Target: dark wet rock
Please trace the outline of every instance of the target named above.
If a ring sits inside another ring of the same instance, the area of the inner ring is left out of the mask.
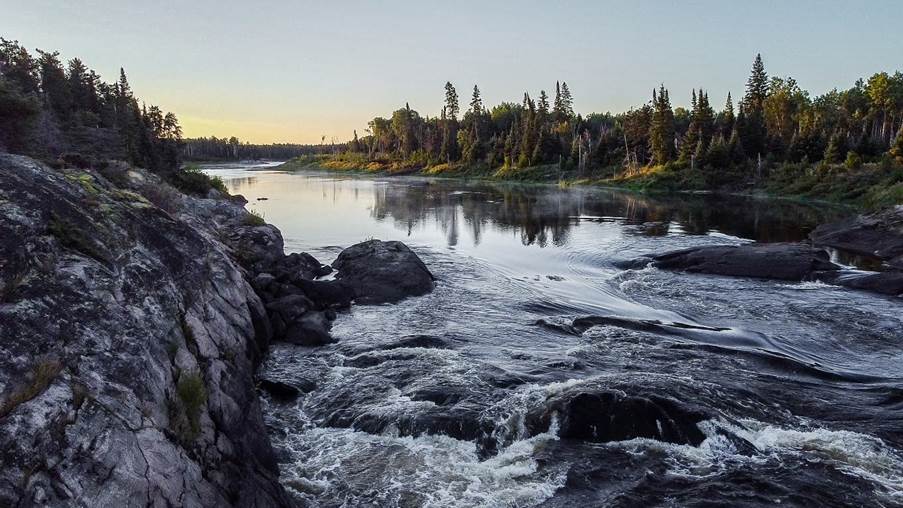
[[[272,300],[266,304],[266,309],[271,313],[277,314],[287,323],[294,321],[297,318],[314,308],[314,304],[310,299],[303,295],[299,294],[292,294]]]
[[[297,283],[300,280],[310,280],[316,278],[322,270],[323,265],[317,261],[314,257],[307,253],[293,253],[275,258],[269,267],[269,271],[281,282]]]
[[[247,279],[248,272],[232,259],[243,252],[252,263],[281,255],[281,237],[274,228],[249,228],[239,225],[247,212],[232,201],[182,196],[149,173],[132,169],[116,185],[90,170],[52,169],[25,157],[0,154],[0,388],[0,506],[282,506],[295,504],[279,484],[276,459],[263,422],[252,373],[271,340],[265,309]]]
[[[797,243],[778,243],[766,244],[750,243],[752,244],[734,245],[706,246],[687,249],[653,256],[650,260],[655,268],[719,275],[798,281],[811,280],[817,272],[837,270],[838,266],[830,262],[828,255],[824,250]]]
[[[434,284],[434,277],[417,255],[401,242],[391,241],[370,240],[350,247],[342,251],[332,266],[338,271],[336,278],[346,283],[353,289],[356,303],[367,304],[392,303],[410,296],[418,296],[432,291]]]
[[[276,280],[274,276],[268,273],[259,273],[252,279],[251,283],[255,290],[259,291],[266,291]]]
[[[282,401],[291,401],[303,394],[308,393],[316,389],[317,385],[314,380],[281,372],[277,370],[266,370],[258,373],[258,386],[276,399]]]
[[[397,340],[381,346],[378,349],[385,350],[390,350],[404,348],[422,348],[445,349],[449,347],[446,341],[442,338],[430,335],[414,335],[403,337]]]
[[[295,286],[302,290],[311,300],[317,302],[321,308],[345,308],[350,306],[355,294],[354,290],[349,283],[339,280],[322,281],[312,280],[302,280],[296,281]]]
[[[903,271],[866,272],[849,270],[830,272],[820,274],[818,278],[824,282],[844,286],[853,289],[866,290],[892,296],[903,296]]]
[[[287,324],[286,331],[280,339],[290,343],[305,346],[319,346],[331,343],[335,341],[330,334],[331,322],[326,316],[324,312],[314,311],[309,311]]]
[[[837,222],[819,226],[809,235],[814,245],[830,247],[865,256],[871,256],[880,259],[893,268],[903,270],[903,205],[898,205],[893,208],[871,214],[858,216]]]
[[[558,435],[563,438],[595,442],[623,441],[638,438],[646,438],[679,444],[699,445],[706,437],[696,424],[711,416],[704,411],[669,398],[651,394],[627,394],[620,390],[610,390],[598,389],[587,391],[577,389],[566,392],[548,401],[546,405],[528,414],[526,420],[527,428],[534,434],[545,432],[549,429],[553,415],[557,415],[559,427]]]
[[[257,271],[261,271],[283,256],[283,239],[280,231],[274,226],[267,224],[258,226],[239,225],[229,234],[229,242],[237,259],[247,267],[252,267]]]

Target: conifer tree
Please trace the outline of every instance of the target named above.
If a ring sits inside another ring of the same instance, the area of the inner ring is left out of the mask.
[[[474,85],[470,107],[471,112],[476,116],[481,115],[483,110],[483,105],[480,92],[477,86],[478,85]]]
[[[573,105],[573,99],[570,91],[568,86],[566,82],[562,82],[561,87],[561,105],[562,113],[566,118],[570,118],[574,116]]]
[[[654,110],[650,132],[650,150],[654,164],[664,164],[672,159],[674,146],[674,116],[672,111],[668,92],[662,84],[657,94],[653,89],[653,106]]]
[[[445,112],[449,120],[456,121],[459,110],[458,96],[454,87],[449,81],[445,85]]]
[[[903,125],[901,125],[900,129],[899,129],[894,142],[889,150],[889,154],[903,164]]]
[[[842,155],[844,152],[840,135],[835,132],[830,138],[824,153],[823,158],[824,163],[829,164],[834,164],[840,162]]]

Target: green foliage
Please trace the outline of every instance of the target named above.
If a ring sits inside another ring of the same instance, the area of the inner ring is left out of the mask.
[[[96,73],[90,70],[77,58],[64,65],[57,52],[37,51],[37,59],[17,42],[0,39],[0,145],[14,152],[54,159],[61,152],[79,153],[87,160],[124,159],[134,165],[162,173],[178,168],[181,130],[174,114],[162,112],[157,106],[144,105],[132,94],[125,72],[121,69],[118,83],[104,83]]]
[[[265,218],[262,213],[256,210],[249,209],[244,217],[242,221],[244,225],[251,226],[261,226],[266,224]]]
[[[848,151],[844,164],[847,169],[852,170],[860,168],[862,164],[862,160],[860,156],[856,152],[852,151]]]
[[[182,372],[179,377],[177,384],[176,391],[182,407],[188,420],[190,433],[187,437],[191,439],[197,436],[200,430],[200,419],[201,411],[206,403],[207,399],[207,389],[203,379],[200,373],[190,372],[192,373]]]
[[[206,196],[212,188],[224,194],[228,194],[228,190],[220,177],[212,177],[206,174],[198,167],[193,165],[184,167],[180,170],[167,174],[167,180],[175,187],[184,193],[202,196]]]

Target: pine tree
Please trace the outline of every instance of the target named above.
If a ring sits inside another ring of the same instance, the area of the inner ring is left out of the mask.
[[[553,105],[553,113],[555,121],[558,122],[562,121],[564,116],[563,111],[562,99],[561,92],[560,82],[556,81],[556,88],[555,97]]]
[[[459,112],[458,96],[454,87],[449,81],[445,85],[445,111],[447,118],[453,122],[457,120],[457,115]]]
[[[538,101],[537,105],[539,114],[546,115],[550,112],[549,111],[550,104],[549,103],[548,96],[544,90],[541,90]]]
[[[476,116],[481,115],[483,110],[483,105],[479,89],[478,89],[477,85],[474,85],[470,107],[471,112]]]
[[[561,102],[562,112],[566,118],[570,118],[574,116],[573,105],[573,99],[570,91],[568,86],[566,82],[562,82],[561,89]]]
[[[744,102],[747,114],[760,113],[763,111],[764,103],[768,93],[768,78],[761,55],[757,54],[752,67],[751,74],[747,82],[746,91]]]
[[[672,159],[674,146],[674,117],[669,98],[669,93],[662,84],[659,89],[658,94],[653,89],[653,106],[654,110],[650,132],[650,150],[654,164],[664,164],[668,162]]]
[[[721,135],[727,138],[730,136],[734,128],[735,120],[734,108],[730,91],[728,93],[724,109],[721,116],[720,127]]]

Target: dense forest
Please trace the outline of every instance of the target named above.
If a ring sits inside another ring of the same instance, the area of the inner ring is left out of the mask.
[[[323,153],[330,153],[335,150],[336,145],[319,145],[282,143],[266,144],[253,144],[240,141],[237,137],[219,138],[212,136],[208,138],[191,138],[183,140],[182,153],[183,160],[196,161],[257,160],[265,159],[276,160],[287,160],[295,157]]]
[[[159,107],[142,103],[134,96],[124,71],[120,69],[118,82],[105,83],[96,72],[90,69],[78,58],[71,59],[64,65],[58,53],[38,50],[34,56],[17,42],[0,38],[0,150],[26,154],[47,160],[63,160],[85,164],[114,159],[124,160],[134,165],[160,172],[175,171],[179,166],[179,148],[181,141],[181,130],[175,114],[163,112]]]
[[[335,167],[358,165],[394,169],[433,168],[433,172],[480,168],[499,176],[515,177],[546,165],[580,176],[615,179],[657,179],[682,188],[709,188],[744,185],[767,177],[773,181],[785,177],[785,186],[803,179],[818,180],[811,167],[829,168],[835,165],[854,170],[867,163],[881,164],[892,185],[900,183],[899,172],[890,171],[895,159],[903,162],[903,74],[877,73],[845,90],[836,89],[814,98],[792,78],[768,77],[761,55],[756,56],[743,96],[736,105],[730,93],[725,98],[719,111],[705,88],[689,91],[691,108],[672,107],[672,94],[663,84],[652,91],[649,102],[621,114],[590,114],[585,117],[574,112],[572,93],[566,82],[556,83],[552,98],[543,90],[535,98],[526,92],[519,103],[505,102],[489,108],[483,102],[479,88],[474,86],[464,115],[454,85],[446,82],[444,106],[437,117],[424,117],[407,105],[395,111],[390,118],[378,117],[369,122],[368,135],[353,138],[347,145],[347,152],[331,161]],[[903,196],[903,184],[896,191]]]

